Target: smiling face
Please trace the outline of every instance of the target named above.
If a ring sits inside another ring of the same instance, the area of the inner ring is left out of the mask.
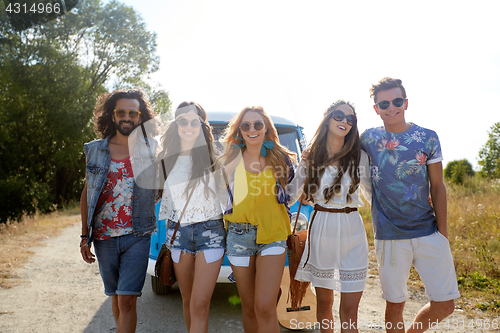
[[[330,113],[330,118],[328,122],[328,135],[332,135],[337,136],[344,137],[348,134],[352,127],[352,126],[347,123],[347,119],[344,117],[343,121],[338,121],[333,118]],[[345,104],[341,104],[334,110],[339,110],[343,112],[346,116],[355,114],[353,109],[349,105]]]
[[[137,119],[130,119],[129,113],[126,113],[124,117],[120,118],[113,114],[113,121],[115,125],[117,132],[124,136],[129,136],[132,131],[141,123],[141,119],[140,115]],[[131,110],[140,111],[140,104],[138,100],[134,99],[130,99],[122,98],[123,99],[118,99],[116,103],[115,110]]]
[[[194,107],[188,112],[179,114],[176,119],[178,128],[178,134],[181,140],[181,145],[188,144],[192,145],[200,134],[201,128],[199,124],[200,119]],[[185,123],[187,120],[187,125],[183,128],[179,123]],[[199,125],[193,125],[197,123]]]
[[[408,100],[406,100],[401,107],[395,107],[392,102],[396,98],[404,98],[403,94],[400,88],[392,88],[392,89],[381,91],[377,93],[376,98],[376,103],[380,103],[382,101],[390,101],[389,107],[385,110],[381,109],[378,105],[374,105],[375,112],[382,118],[385,127],[387,131],[392,132],[401,132],[406,130],[405,111],[408,105]]]
[[[256,145],[260,146],[264,143],[265,139],[265,135],[267,130],[265,125],[264,125],[262,129],[258,130],[255,129],[254,124],[259,121],[265,124],[264,120],[262,116],[259,113],[251,111],[247,111],[242,118],[241,124],[246,123],[251,124],[250,129],[246,132],[240,130],[243,139],[244,139],[247,146]]]

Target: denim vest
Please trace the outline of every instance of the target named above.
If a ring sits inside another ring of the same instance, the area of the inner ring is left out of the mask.
[[[97,203],[106,181],[111,161],[110,153],[108,147],[110,137],[105,139],[95,140],[84,145],[84,149],[87,160],[86,169],[87,197],[87,222],[89,233],[89,244],[93,239],[93,223],[95,211]],[[152,171],[152,168],[144,170],[140,175],[134,175],[134,182],[132,202],[132,225],[134,235],[138,237],[149,235],[156,230],[156,214],[155,205],[156,189],[151,187],[144,188],[137,185],[137,180],[141,178],[152,179],[156,176]]]

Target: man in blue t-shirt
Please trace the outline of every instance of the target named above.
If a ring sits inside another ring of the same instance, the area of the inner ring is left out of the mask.
[[[374,109],[384,122],[384,126],[366,130],[361,136],[362,147],[370,157],[373,190],[372,217],[379,273],[383,292],[382,296],[386,301],[385,323],[387,331],[404,332],[403,313],[405,302],[408,296],[407,289],[407,281],[413,263],[424,284],[430,302],[420,310],[407,332],[422,332],[450,315],[454,310],[454,301],[459,295],[453,260],[448,242],[446,189],[443,181],[442,156],[439,138],[434,131],[406,122],[405,115],[408,105],[408,100],[401,79],[384,78],[369,90],[374,100]]]

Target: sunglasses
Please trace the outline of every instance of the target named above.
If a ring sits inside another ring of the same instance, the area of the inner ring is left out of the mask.
[[[253,125],[248,122],[245,122],[241,123],[239,127],[242,132],[248,132],[250,129],[252,125],[254,129],[254,130],[259,131],[263,129],[264,128],[264,124],[262,121],[258,120],[253,124]]]
[[[356,123],[357,119],[355,115],[351,114],[346,116],[344,112],[340,110],[336,110],[332,112],[332,118],[337,121],[340,122],[344,120],[344,117],[346,120],[348,125],[352,126]]]
[[[403,98],[394,98],[396,99],[392,100],[392,105],[393,103],[394,107],[401,107],[404,103],[407,100]],[[389,107],[391,102],[386,100],[384,100],[376,104],[380,109],[385,110]]]
[[[136,110],[135,110],[116,109],[114,111],[115,116],[121,119],[126,118],[124,117],[128,114],[130,119],[133,120],[137,119],[141,114],[141,112]]]
[[[198,128],[200,127],[202,123],[201,123],[200,119],[194,119],[189,122],[186,118],[182,117],[181,117],[177,119],[176,118],[176,123],[177,123],[179,127],[184,128],[188,126],[188,124],[190,124],[192,128]]]

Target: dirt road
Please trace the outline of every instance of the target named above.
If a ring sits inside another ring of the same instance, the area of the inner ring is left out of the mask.
[[[81,258],[78,247],[80,226],[76,224],[65,229],[61,235],[44,241],[43,246],[32,248],[35,253],[28,265],[18,273],[24,281],[19,286],[5,290],[0,290],[0,332],[8,333],[15,332],[65,333],[82,332],[88,333],[101,332],[115,332],[116,328],[111,311],[110,299],[104,295],[97,264],[87,265]],[[138,301],[138,325],[137,332],[185,332],[180,295],[178,290],[167,296],[157,296],[152,293],[149,275],[142,296]],[[211,305],[209,332],[243,332],[241,321],[241,308],[230,304],[227,298],[237,294],[236,287],[231,284],[218,284]],[[380,297],[380,287],[377,276],[372,276],[361,301],[359,315],[360,332],[384,332],[377,324],[383,324],[384,302]],[[485,332],[490,330],[467,328],[471,320],[456,312],[448,320],[440,324],[439,329],[432,329],[428,332]],[[419,308],[427,302],[424,295],[414,294],[407,303],[405,314],[405,320],[410,322]],[[336,303],[334,309],[338,308],[338,295],[336,295]],[[304,330],[309,333],[317,330]],[[444,328],[447,321],[449,328]]]

